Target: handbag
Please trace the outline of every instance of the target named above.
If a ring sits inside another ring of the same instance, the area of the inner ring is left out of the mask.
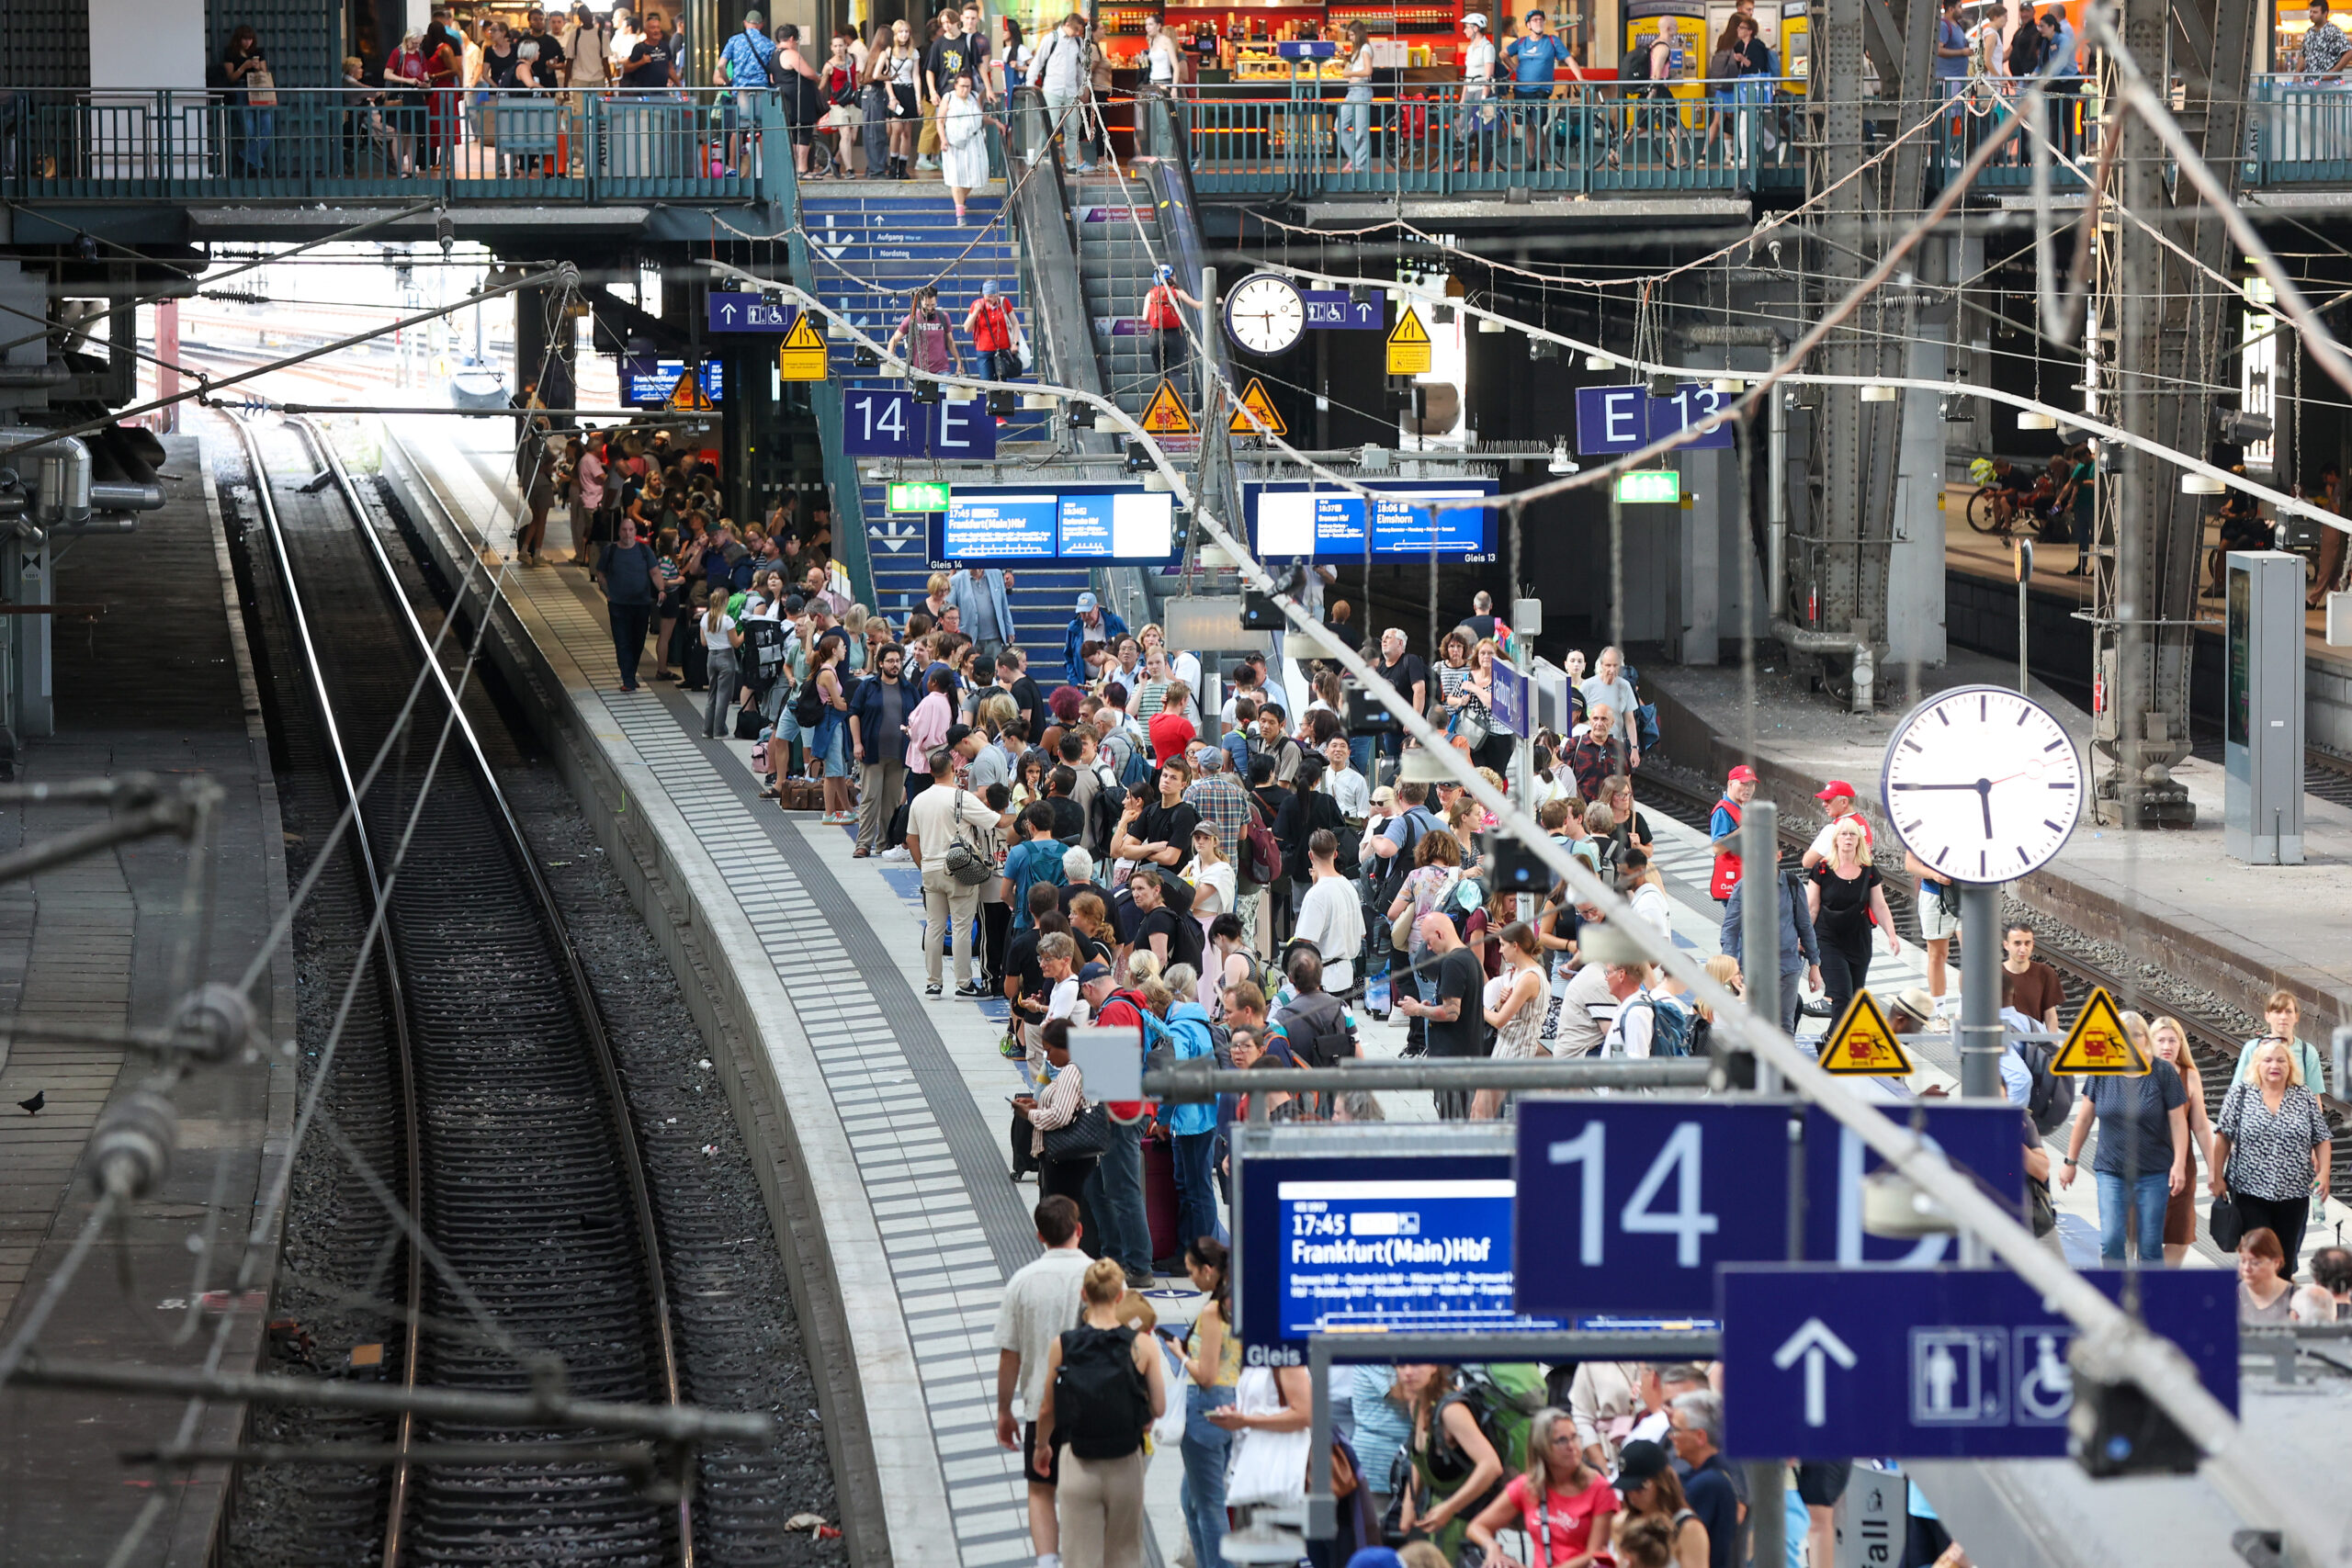
[[[1387,1480],[1389,1502],[1378,1522],[1382,1542],[1394,1550],[1406,1544],[1407,1533],[1403,1523],[1404,1510],[1415,1489],[1415,1479],[1409,1455],[1401,1446],[1391,1461]]]
[[[1487,705],[1473,695],[1466,700],[1457,712],[1453,733],[1464,740],[1474,750],[1485,744],[1497,730]]]
[[[1161,1338],[1159,1348],[1166,1364],[1167,1402],[1164,1412],[1152,1425],[1150,1435],[1156,1450],[1171,1450],[1181,1444],[1185,1432],[1188,1417],[1184,1390],[1192,1384],[1182,1358],[1172,1344]]]
[[[1060,1127],[1046,1130],[1044,1152],[1046,1157],[1059,1162],[1101,1156],[1109,1150],[1113,1132],[1106,1104],[1098,1101],[1088,1105],[1075,1119]]]
[[[944,856],[944,864],[952,878],[960,886],[972,886],[982,885],[997,874],[992,858],[965,837],[960,814],[964,791],[959,788],[956,793],[957,816],[955,835]]]
[[[2209,1206],[2208,1224],[2211,1235],[2215,1247],[2223,1252],[2235,1252],[2243,1237],[2245,1230],[2244,1217],[2232,1194],[2225,1189],[2223,1194],[2214,1198]]]
[[[733,728],[734,738],[739,740],[757,740],[766,726],[765,720],[756,706],[747,706],[737,709]]]

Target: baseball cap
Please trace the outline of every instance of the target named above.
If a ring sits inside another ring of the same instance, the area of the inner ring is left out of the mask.
[[[1665,1449],[1658,1443],[1646,1439],[1635,1439],[1625,1444],[1620,1455],[1620,1469],[1613,1484],[1622,1495],[1670,1469],[1670,1461]]]
[[[1081,967],[1077,976],[1080,983],[1083,985],[1111,978],[1113,974],[1110,967],[1099,962],[1090,962]]]
[[[1757,782],[1758,776],[1753,768],[1744,763],[1733,767],[1728,773],[1727,779],[1730,783]]]
[[[1083,614],[1096,610],[1098,602],[1095,594],[1091,592],[1083,592],[1077,598],[1076,608],[1079,613]]]
[[[1815,798],[1826,801],[1834,798],[1854,798],[1856,792],[1852,784],[1843,780],[1831,780],[1816,794]]]
[[[742,19],[746,25],[764,25],[765,18],[763,12],[753,9],[746,11]]]

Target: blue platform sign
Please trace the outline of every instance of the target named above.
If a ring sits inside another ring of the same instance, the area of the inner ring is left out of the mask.
[[[1383,326],[1383,302],[1377,297],[1358,301],[1348,290],[1303,290],[1301,295],[1306,310],[1308,329],[1356,330],[1381,330]]]
[[[1733,400],[1733,395],[1696,382],[1679,383],[1671,397],[1653,397],[1645,386],[1590,386],[1577,388],[1577,448],[1580,455],[1608,455],[1633,452],[1709,417]],[[1734,446],[1733,428],[1728,422],[1686,444],[1686,449],[1724,449]]]
[[[1806,1258],[1821,1262],[1884,1264],[1920,1269],[1957,1260],[1956,1237],[1947,1235],[1899,1240],[1867,1235],[1861,1227],[1861,1180],[1885,1164],[1855,1133],[1819,1107],[1806,1109],[1805,1156],[1807,1163]],[[1925,1136],[2021,1219],[2024,1192],[2022,1111],[2007,1104],[1929,1103],[1923,1107]],[[1889,1114],[1905,1121],[1908,1113],[1889,1108]]]
[[[713,333],[779,333],[789,331],[798,308],[782,302],[765,300],[757,293],[713,291],[707,294],[707,329]]]
[[[843,391],[843,451],[850,457],[902,457],[987,459],[995,457],[997,426],[983,400],[956,402],[921,403],[904,388],[850,387]]]
[[[2075,1390],[2066,1357],[2076,1328],[2047,1306],[2036,1290],[2004,1269],[1905,1270],[1784,1266],[1727,1268],[1722,1272],[1726,1454],[1733,1459],[1843,1460],[1858,1454],[1914,1458],[2028,1458],[2064,1456]],[[2146,1269],[2138,1277],[2143,1319],[2151,1329],[2173,1340],[2194,1363],[2208,1391],[2233,1412],[2238,1403],[2237,1282],[2233,1271]],[[2111,1298],[2120,1298],[2124,1277],[2120,1270],[2095,1270],[2083,1275]]]
[[[1528,716],[1531,709],[1529,676],[1497,658],[1492,666],[1492,716],[1509,734],[1523,739],[1528,738]]]
[[[1784,1259],[1787,1254],[1790,1102],[1732,1103],[1692,1097],[1655,1096],[1640,1100],[1521,1100],[1514,1170],[1519,1198],[1512,1237],[1518,1259],[1516,1304],[1522,1313],[1561,1315],[1605,1312],[1711,1315],[1716,1296],[1714,1270],[1719,1264]]]

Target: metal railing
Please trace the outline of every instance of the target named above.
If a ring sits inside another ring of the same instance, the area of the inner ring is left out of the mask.
[[[1282,191],[1299,197],[1406,192],[1436,196],[1522,188],[1570,194],[1752,189],[1762,167],[1789,160],[1790,116],[1800,106],[1766,78],[1711,84],[1704,97],[1634,98],[1611,85],[1571,85],[1540,99],[1511,96],[1510,85],[1410,85],[1351,103],[1340,83],[1272,84],[1261,97],[1188,93],[1182,98],[1194,186],[1204,195]]]
[[[783,113],[773,94],[719,90],[506,92],[277,88],[274,106],[254,107],[207,90],[17,91],[0,95],[0,189],[12,200],[337,200],[439,196],[453,201],[600,202],[656,199],[757,200],[763,157],[789,164]]]
[[[2256,185],[2299,185],[2352,181],[2352,82],[2314,80],[2295,74],[2256,76],[2251,84],[2248,121],[2249,179]]]

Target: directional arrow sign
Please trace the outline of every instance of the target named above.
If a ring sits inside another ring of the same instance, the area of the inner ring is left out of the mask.
[[[1858,1364],[1854,1352],[1817,1316],[1810,1318],[1774,1352],[1773,1364],[1785,1371],[1801,1358],[1804,1364],[1804,1422],[1808,1427],[1817,1428],[1826,1425],[1826,1361],[1834,1359],[1839,1367],[1849,1371]]]
[[[2067,1452],[2067,1423],[2076,1389],[2067,1353],[2077,1329],[2046,1305],[2037,1291],[2006,1269],[1732,1265],[1720,1269],[1727,1454],[1735,1459],[1839,1460],[1857,1455],[1973,1458],[2056,1457]],[[2234,1412],[2238,1395],[2237,1283],[2227,1270],[2144,1270],[2137,1275],[2143,1322],[2184,1351],[2214,1398]],[[2125,1276],[2116,1269],[2084,1273],[2109,1298],[2120,1298]]]
[[[797,313],[796,308],[778,301],[764,300],[757,293],[713,291],[707,295],[707,327],[711,333],[783,333],[791,327]]]

